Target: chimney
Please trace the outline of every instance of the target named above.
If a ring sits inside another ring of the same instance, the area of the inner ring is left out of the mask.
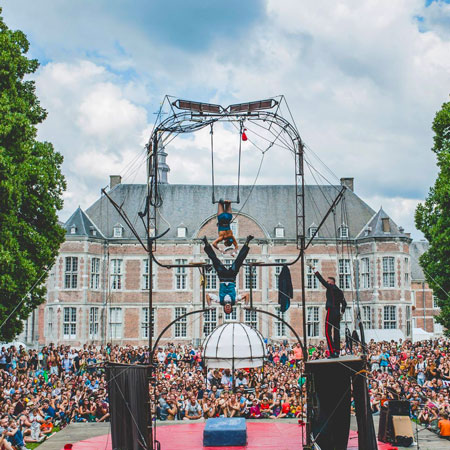
[[[349,178],[351,177],[347,178],[341,178],[340,181],[342,186],[345,186],[353,192],[354,192],[354,179],[353,177]]]
[[[390,222],[388,217],[384,218],[382,218],[382,228],[383,232],[388,233],[391,231],[390,226]]]
[[[116,186],[120,184],[121,184],[122,177],[119,175],[110,175],[110,190],[111,190]]]

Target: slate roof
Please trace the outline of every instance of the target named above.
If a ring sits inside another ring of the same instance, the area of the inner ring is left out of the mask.
[[[101,232],[95,224],[81,208],[80,206],[76,210],[63,226],[66,230],[66,234],[73,236],[79,236],[90,237],[95,236],[93,232],[95,230],[97,233],[98,237],[103,237]],[[75,233],[70,232],[75,225]]]
[[[364,228],[360,237],[372,237],[370,238],[379,237],[408,237],[395,223],[381,207],[380,209],[370,220]],[[390,231],[388,232],[383,231],[383,219],[389,219]]]
[[[417,281],[421,281],[425,280],[425,276],[423,271],[419,263],[419,258],[424,252],[428,250],[430,244],[425,239],[420,241],[416,241],[412,242],[410,246],[411,264],[411,276],[412,280]]]
[[[207,185],[164,184],[159,187],[163,202],[158,219],[158,231],[164,231],[169,222],[171,230],[164,238],[169,239],[176,239],[177,227],[181,224],[187,227],[187,238],[194,237],[202,225],[217,213],[217,205],[212,204],[212,187]],[[296,239],[296,194],[294,185],[260,185],[254,186],[242,186],[240,191],[241,203],[232,205],[235,213],[243,207],[242,212],[255,220],[265,231],[268,237],[274,237],[274,230],[280,221],[285,228],[285,239]],[[145,235],[143,226],[137,213],[143,210],[147,188],[145,184],[119,184],[108,193],[119,205],[121,204],[141,236]],[[342,186],[305,186],[306,229],[313,224],[318,225]],[[102,196],[86,211],[88,215],[106,237],[112,238],[114,226],[119,223],[124,227],[123,239],[133,239],[132,234],[106,197]],[[347,189],[345,193],[350,238],[356,237],[376,212],[371,208],[351,190]],[[335,219],[331,213],[319,233],[319,238],[336,238],[335,223],[337,229],[344,221],[341,205],[337,205]],[[216,186],[216,198],[236,199],[236,186]]]

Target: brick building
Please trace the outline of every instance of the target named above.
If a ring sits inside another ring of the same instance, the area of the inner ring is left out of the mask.
[[[198,269],[167,269],[154,266],[154,307],[152,316],[147,309],[149,280],[147,255],[106,197],[102,196],[85,211],[78,207],[64,226],[67,231],[65,241],[47,282],[47,302],[27,321],[24,340],[43,343],[62,342],[78,345],[88,342],[97,343],[146,344],[149,330],[157,336],[170,321],[186,312],[201,308],[200,274]],[[359,290],[362,318],[366,328],[400,329],[407,337],[411,336],[414,318],[418,327],[423,326],[420,305],[421,281],[416,260],[424,246],[413,244],[411,239],[381,208],[377,213],[353,192],[353,178],[341,179],[341,183],[347,186],[345,195],[346,215],[339,206],[329,217],[309,248],[307,255],[325,276],[335,276],[338,284],[344,290],[349,307],[343,320],[353,329],[356,295],[354,271],[356,260],[359,268]],[[249,200],[233,224],[234,232],[241,244],[249,233],[255,236],[249,255],[250,259],[267,262],[282,262],[294,260],[298,253],[296,246],[295,186],[241,186],[241,198]],[[156,258],[174,264],[205,260],[199,238],[205,235],[212,240],[216,235],[216,206],[211,203],[211,186],[173,185],[165,183],[159,186],[164,202],[160,210],[158,232],[170,227],[170,232],[158,241]],[[292,337],[282,322],[265,315],[248,312],[237,306],[229,317],[219,307],[204,314],[193,315],[171,327],[162,338],[162,342],[187,342],[197,344],[214,328],[225,321],[239,320],[258,328],[265,337],[277,341]],[[244,267],[238,277],[239,291],[248,291],[252,280],[254,303],[257,307],[281,315],[277,303],[277,277],[280,267],[257,267],[251,281],[249,268]],[[146,185],[122,184],[119,177],[112,177],[109,195],[126,210],[141,237],[145,238],[145,232],[137,213],[143,208],[147,190]],[[324,290],[312,273],[306,273],[306,315],[308,337],[313,340],[324,339]],[[305,186],[307,235],[312,236],[340,186]],[[291,267],[294,288],[294,297],[289,310],[283,316],[302,336],[301,281],[300,262]],[[432,296],[425,284],[426,307],[425,316],[427,330],[434,331]],[[215,189],[222,198],[236,197],[235,186],[219,186]],[[219,284],[214,272],[207,275],[207,291],[216,291]]]

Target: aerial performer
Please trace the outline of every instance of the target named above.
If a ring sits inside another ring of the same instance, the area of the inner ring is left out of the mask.
[[[218,258],[212,247],[208,242],[206,235],[203,239],[205,252],[211,260],[220,282],[219,295],[211,294],[207,294],[206,298],[209,306],[211,305],[211,302],[219,303],[224,307],[224,311],[227,315],[231,313],[236,301],[244,301],[246,305],[249,300],[249,294],[236,295],[236,278],[243,263],[249,251],[249,243],[254,237],[249,235],[236,258],[228,269]]]
[[[311,261],[307,261],[307,265],[312,269],[315,275],[323,286],[326,288],[326,308],[327,312],[325,324],[325,333],[329,351],[329,358],[338,358],[340,350],[340,324],[341,314],[344,314],[347,304],[342,290],[335,284],[335,278],[330,276],[325,280],[315,268]]]
[[[235,238],[231,229],[232,215],[232,209],[230,200],[226,200],[220,199],[218,203],[218,210],[217,214],[218,226],[218,238],[213,242],[212,246],[218,250],[223,254],[229,250],[233,250],[233,257],[238,248],[238,244]],[[221,241],[225,245],[225,249],[223,252],[218,245]]]

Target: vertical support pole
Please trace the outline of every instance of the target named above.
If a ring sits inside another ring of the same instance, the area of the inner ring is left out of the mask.
[[[201,269],[201,276],[202,296],[202,309],[206,309],[206,273],[205,266],[202,266]]]
[[[250,266],[250,290],[249,294],[250,304],[250,308],[253,309],[253,287],[252,289],[253,281],[253,267],[250,262],[249,268]],[[245,279],[244,277],[244,281],[245,283]]]

